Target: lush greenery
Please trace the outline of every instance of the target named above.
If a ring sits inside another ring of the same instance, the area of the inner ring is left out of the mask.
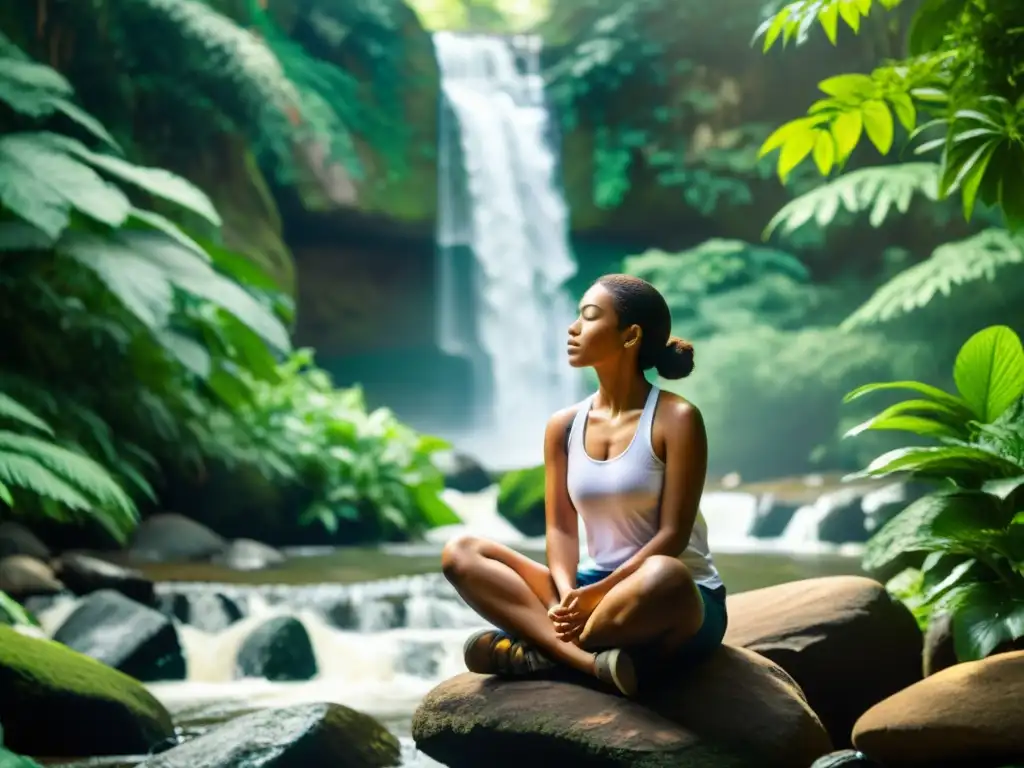
[[[876,458],[861,474],[875,478],[907,473],[939,482],[939,488],[908,506],[878,530],[868,543],[863,565],[870,571],[884,571],[905,561],[908,553],[922,553],[924,560],[898,574],[888,586],[909,605],[925,626],[933,616],[952,613],[956,654],[962,661],[983,658],[1002,646],[1024,637],[1024,353],[1019,336],[1006,326],[994,326],[976,333],[962,346],[953,369],[957,392],[953,394],[914,380],[863,385],[849,394],[848,402],[882,390],[910,390],[918,397],[893,404],[848,432],[851,437],[869,430],[894,430],[929,439],[937,444],[897,449]]]
[[[211,472],[257,473],[273,485],[302,487],[299,509],[277,510],[334,532],[345,521],[360,523],[345,534],[400,537],[453,518],[438,496],[442,479],[428,457],[443,444],[411,433],[384,410],[368,414],[359,391],[336,391],[308,353],[293,353],[288,339],[293,307],[283,288],[249,260],[223,247],[219,213],[204,192],[174,173],[135,163],[108,129],[77,103],[71,84],[53,68],[32,60],[9,40],[0,38],[0,100],[3,110],[0,140],[0,313],[9,332],[0,354],[0,501],[14,516],[101,522],[113,541],[123,541],[143,508],[158,508],[166,489],[198,483]]]
[[[915,155],[937,155],[937,195],[942,198],[959,191],[965,216],[970,219],[977,202],[1000,207],[1011,230],[1024,227],[1024,184],[1020,170],[1024,165],[1024,58],[1021,54],[1021,37],[1024,32],[1024,6],[1012,0],[925,0],[918,8],[909,27],[906,58],[883,63],[868,74],[847,74],[830,77],[819,84],[824,97],[811,106],[807,116],[793,121],[776,130],[761,147],[762,154],[779,149],[777,170],[783,180],[809,156],[823,176],[847,163],[864,134],[882,156],[893,150],[900,127]],[[902,0],[800,0],[787,4],[758,30],[765,52],[777,42],[804,41],[819,22],[832,44],[837,42],[840,20],[856,34],[868,14],[880,4],[887,11],[900,5]]]

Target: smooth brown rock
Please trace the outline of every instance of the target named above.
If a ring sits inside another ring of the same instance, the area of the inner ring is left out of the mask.
[[[960,765],[981,768],[1018,764],[1024,761],[1024,651],[1015,651],[949,667],[899,692],[873,707],[858,720],[853,731],[853,740],[856,748],[888,766]]]
[[[581,768],[616,766],[639,768],[698,766],[705,768],[760,768],[806,766],[832,749],[827,734],[790,677],[766,659],[744,649],[722,648],[706,663],[662,687],[659,694],[632,701],[580,680],[505,680],[467,673],[446,681],[429,693],[413,716],[413,735],[421,751],[452,768],[520,768],[525,764],[563,764]]]
[[[910,611],[888,595],[883,586],[874,580],[850,575],[802,580],[734,595],[728,597],[729,625],[725,640],[729,644],[751,649],[774,661],[794,678],[828,731],[837,749],[849,746],[851,730],[858,717],[875,704],[921,679],[922,635]]]
[[[0,589],[16,600],[21,601],[32,596],[51,595],[64,591],[65,586],[56,576],[48,564],[27,555],[11,555],[0,560]]]

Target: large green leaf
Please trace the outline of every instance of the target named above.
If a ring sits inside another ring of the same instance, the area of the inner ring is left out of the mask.
[[[868,394],[880,391],[895,390],[906,390],[915,391],[928,397],[945,407],[949,413],[959,420],[967,420],[973,417],[973,413],[965,401],[938,388],[921,382],[908,380],[904,381],[869,383],[856,388],[850,392],[844,397],[843,402],[848,403]]]
[[[39,133],[20,133],[0,136],[0,204],[22,219],[41,230],[53,241],[67,228],[72,210],[77,210],[89,217],[111,227],[118,227],[125,221],[131,208],[128,198],[116,187],[107,182],[88,166],[62,152]]]
[[[953,617],[953,633],[955,650],[959,661],[971,661],[985,658],[1001,645],[1024,637],[1024,594],[1014,591],[1001,581],[972,585],[960,596]],[[1018,589],[1024,588],[1023,578]]]
[[[0,392],[0,419],[16,421],[31,427],[43,433],[53,435],[51,427],[33,412],[16,400],[3,392]]]
[[[1024,394],[1024,348],[1018,335],[1007,326],[992,326],[976,333],[963,345],[956,359],[954,370],[954,378],[958,389],[965,402],[970,406],[977,419],[983,423],[991,423]]]
[[[76,140],[56,134],[44,134],[44,139],[65,152],[114,177],[120,181],[128,183],[153,196],[176,204],[202,217],[215,226],[220,227],[223,222],[208,196],[197,187],[180,176],[164,169],[136,165],[114,156],[93,152]]]
[[[0,624],[31,626],[39,627],[38,623],[19,603],[2,591],[0,591]],[[2,757],[0,757],[0,768],[3,766]]]
[[[880,570],[894,562],[906,552],[935,550],[952,554],[971,555],[985,551],[993,538],[998,536],[1013,517],[1003,507],[1000,498],[978,491],[935,492],[915,501],[880,528],[866,544],[863,562],[865,570]]]
[[[866,476],[882,477],[899,472],[910,472],[924,477],[941,478],[954,478],[960,480],[979,483],[991,479],[1017,476],[1021,468],[1014,463],[980,447],[953,445],[937,447],[912,447],[893,450],[877,458],[862,472],[852,474],[851,478]]]

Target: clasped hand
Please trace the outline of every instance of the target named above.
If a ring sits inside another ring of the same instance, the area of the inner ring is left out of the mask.
[[[592,589],[586,587],[574,589],[565,594],[560,603],[549,609],[548,616],[552,621],[558,638],[563,641],[579,645],[579,638],[587,622],[599,603],[603,595]]]

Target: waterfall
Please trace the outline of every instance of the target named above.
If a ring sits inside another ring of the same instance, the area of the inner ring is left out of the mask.
[[[442,352],[468,360],[473,371],[470,430],[450,438],[462,449],[496,469],[541,463],[544,424],[551,413],[582,398],[582,378],[565,360],[566,329],[576,314],[573,299],[564,285],[577,271],[569,245],[567,207],[556,183],[557,159],[539,66],[540,40],[532,37],[505,38],[439,32],[434,37],[441,82],[437,247],[437,338]]]

